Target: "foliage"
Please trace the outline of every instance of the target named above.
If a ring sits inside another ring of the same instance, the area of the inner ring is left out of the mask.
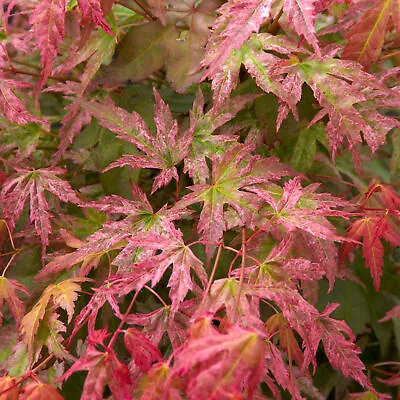
[[[0,11],[0,180],[1,190],[0,243],[0,399],[63,399],[222,400],[235,399],[399,399],[400,300],[399,296],[400,198],[400,2],[393,0],[16,0],[2,1]]]

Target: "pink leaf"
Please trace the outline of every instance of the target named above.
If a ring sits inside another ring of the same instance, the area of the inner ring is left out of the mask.
[[[106,21],[103,10],[101,6],[101,0],[78,0],[78,4],[82,12],[84,18],[90,18],[95,24],[99,26],[107,33],[113,36],[115,35],[112,30]]]
[[[66,4],[65,0],[43,0],[38,2],[38,3],[31,15],[29,21],[32,27],[41,56],[41,63],[43,68],[42,73],[42,77],[38,86],[38,92],[43,87],[52,70],[53,60],[57,57],[58,47],[64,36],[64,27],[66,8]]]

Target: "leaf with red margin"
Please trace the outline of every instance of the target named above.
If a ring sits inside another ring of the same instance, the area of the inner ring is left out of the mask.
[[[20,323],[25,313],[25,307],[23,303],[19,298],[16,292],[19,291],[24,293],[29,296],[29,292],[26,287],[17,281],[12,279],[5,278],[4,276],[0,276],[0,327],[2,323],[2,316],[1,309],[3,305],[4,301],[6,301],[11,312],[15,320],[17,328],[19,328]]]

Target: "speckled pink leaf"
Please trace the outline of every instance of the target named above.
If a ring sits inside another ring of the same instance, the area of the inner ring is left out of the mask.
[[[84,17],[89,18],[97,25],[101,27],[104,31],[111,35],[115,35],[106,21],[105,16],[103,10],[101,6],[101,0],[78,0],[78,4],[81,10]]]
[[[36,40],[37,45],[40,50],[41,58],[41,63],[43,68],[42,73],[42,77],[39,83],[38,90],[44,85],[52,70],[53,61],[57,56],[59,45],[64,36],[64,29],[66,9],[66,0],[40,0],[31,15],[29,21],[32,27]]]
[[[3,216],[8,222],[10,227],[13,229],[22,211],[28,196],[30,197],[30,222],[33,223],[41,239],[43,251],[48,244],[48,237],[51,232],[51,226],[50,221],[51,215],[44,191],[48,191],[62,201],[79,204],[80,200],[77,195],[68,182],[58,177],[57,175],[62,175],[66,172],[61,168],[44,168],[32,171],[24,169],[19,169],[17,177],[9,179],[4,183],[1,193],[1,198],[4,203]]]

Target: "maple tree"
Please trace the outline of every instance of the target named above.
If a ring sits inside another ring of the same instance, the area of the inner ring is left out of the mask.
[[[400,2],[389,0],[2,0],[0,10],[0,355],[0,399],[224,400],[235,399],[399,399],[400,313],[400,193]]]

